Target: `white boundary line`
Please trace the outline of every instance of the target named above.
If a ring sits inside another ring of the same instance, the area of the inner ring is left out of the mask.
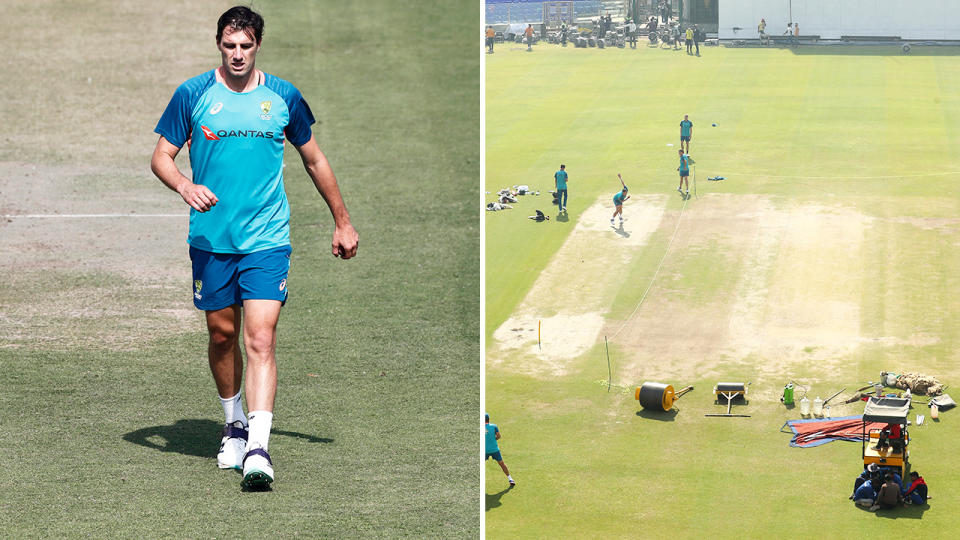
[[[54,218],[79,219],[118,218],[166,218],[170,217],[183,218],[188,217],[188,214],[1,214],[0,219],[41,219]]]
[[[804,179],[837,180],[843,179],[854,180],[902,179],[940,176],[960,175],[960,171],[949,171],[949,172],[909,174],[874,176],[813,176],[791,175],[773,175],[761,173],[726,172],[725,175],[731,176],[738,176],[761,177],[787,179]]]

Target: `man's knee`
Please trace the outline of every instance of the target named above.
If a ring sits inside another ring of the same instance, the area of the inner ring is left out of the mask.
[[[232,314],[224,312],[216,312],[208,315],[207,320],[207,324],[210,344],[216,351],[225,353],[230,351],[237,343],[238,333]]]
[[[272,357],[275,346],[276,333],[274,328],[253,328],[244,331],[244,345],[248,353],[248,357],[254,356],[261,358],[268,356]]]

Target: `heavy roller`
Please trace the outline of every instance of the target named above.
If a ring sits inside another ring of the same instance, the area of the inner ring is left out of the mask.
[[[673,406],[674,402],[687,392],[693,390],[693,386],[688,386],[680,390],[675,392],[672,385],[653,382],[644,382],[641,386],[636,388],[635,393],[635,397],[640,403],[643,409],[655,411],[669,411]]]

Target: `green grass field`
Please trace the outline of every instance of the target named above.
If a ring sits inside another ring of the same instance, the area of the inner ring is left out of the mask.
[[[62,1],[20,2],[4,7],[8,41],[0,107],[0,269],[0,451],[5,457],[0,489],[0,535],[11,537],[328,537],[475,537],[479,532],[476,412],[480,409],[480,248],[477,216],[480,123],[479,104],[479,59],[474,40],[478,12],[471,2],[458,2],[438,12],[407,2],[271,2],[258,5],[267,25],[256,67],[290,80],[302,91],[317,118],[314,133],[335,170],[361,241],[358,258],[344,262],[329,256],[332,219],[292,150],[287,154],[286,187],[291,200],[294,252],[290,280],[291,298],[281,317],[278,356],[280,378],[270,450],[278,473],[272,493],[241,493],[239,474],[217,470],[215,459],[223,414],[208,370],[202,317],[191,305],[186,206],[149,173],[156,123],[178,83],[221,63],[214,41],[217,18],[232,2],[108,2],[96,0],[79,7]],[[48,217],[55,215],[136,214],[142,217]]]
[[[832,404],[831,416],[860,415],[862,406],[841,401],[884,371],[929,373],[949,385],[957,383],[960,312],[954,298],[960,287],[959,159],[954,151],[960,142],[960,57],[955,47],[924,48],[907,57],[895,47],[768,49],[702,48],[702,58],[641,43],[638,50],[573,49],[542,43],[530,54],[517,44],[500,44],[486,59],[486,201],[503,188],[526,183],[542,194],[522,196],[512,210],[485,214],[485,407],[502,431],[501,450],[519,486],[511,490],[496,464],[485,463],[486,529],[488,538],[609,537],[764,538],[787,535],[845,538],[890,534],[943,536],[952,523],[959,476],[952,462],[957,413],[949,410],[933,423],[926,408],[916,404],[911,414],[928,414],[924,426],[912,427],[911,464],[931,484],[931,506],[868,513],[846,499],[861,467],[859,443],[836,442],[812,449],[791,448],[780,426],[801,415],[778,402],[782,387],[792,379],[808,388],[810,400],[847,388]],[[641,412],[632,390],[646,380],[694,388],[668,414]],[[698,197],[683,201],[677,191],[679,123],[685,113],[694,123],[692,143]],[[707,418],[704,414],[726,412],[711,390],[718,381],[750,382],[747,404],[733,407],[750,418]],[[547,193],[561,162],[569,171],[569,217],[558,215]],[[623,227],[609,227],[619,171],[631,189]],[[542,224],[528,219],[537,208],[552,218]],[[606,336],[613,373],[609,392]]]

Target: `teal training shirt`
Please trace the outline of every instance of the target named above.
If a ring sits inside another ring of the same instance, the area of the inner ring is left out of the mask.
[[[272,75],[264,74],[264,82],[249,92],[237,93],[215,80],[215,69],[188,80],[177,88],[154,131],[179,148],[190,141],[189,153],[194,183],[205,185],[218,197],[218,203],[208,211],[202,213],[191,209],[188,242],[191,246],[208,252],[243,254],[289,245],[289,207],[283,184],[283,154],[285,139],[300,147],[312,138],[313,115],[299,91],[290,83]]]
[[[565,170],[560,170],[555,173],[556,185],[556,189],[567,189],[566,180],[567,182],[567,174]]]
[[[685,137],[689,137],[691,134],[691,130],[693,125],[691,121],[687,120],[683,120],[680,124],[681,130],[681,136]]]
[[[613,201],[616,206],[622,205],[625,197],[625,195],[622,191],[617,193],[613,196]]]
[[[498,428],[496,424],[487,423],[489,424],[485,424],[485,446],[487,454],[498,452],[499,448],[496,437],[496,433],[498,433]]]
[[[684,154],[686,155],[681,156],[680,160],[680,171],[689,171],[689,155]]]

